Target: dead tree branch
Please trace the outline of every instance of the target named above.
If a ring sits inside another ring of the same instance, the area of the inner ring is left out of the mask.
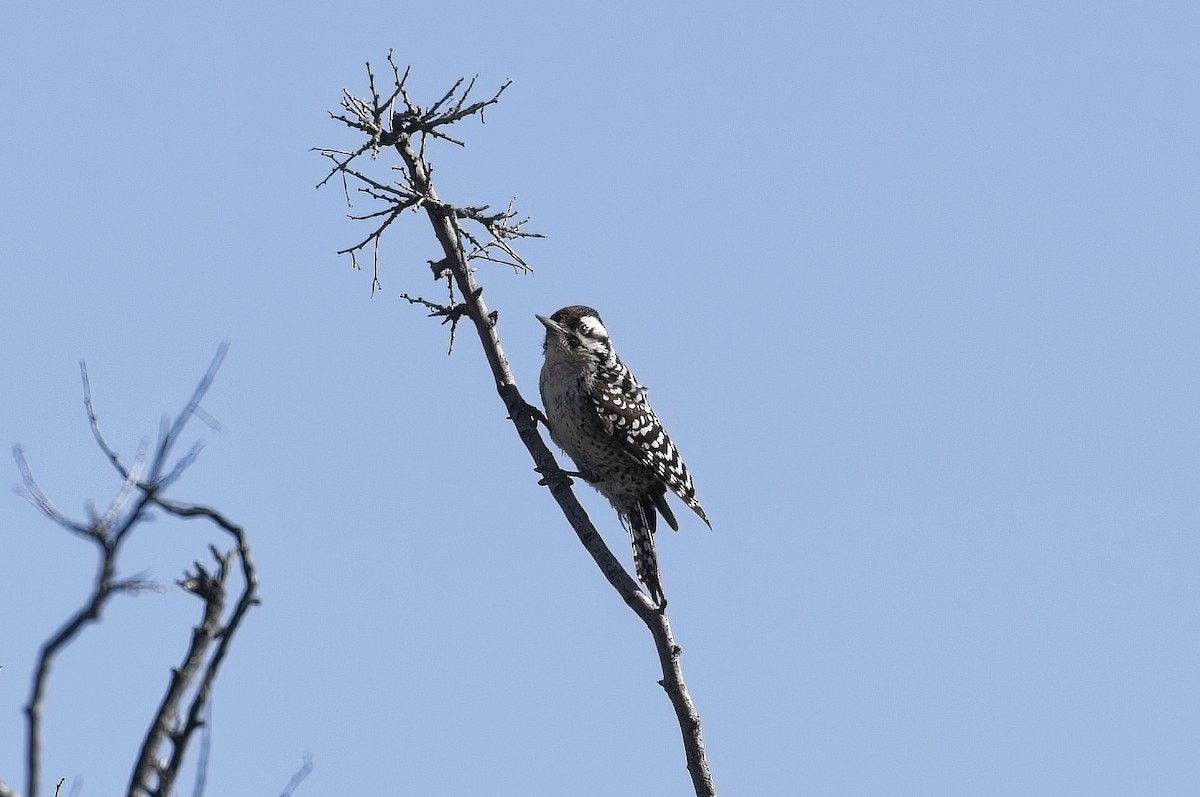
[[[462,146],[463,142],[448,135],[445,128],[476,115],[495,104],[510,82],[506,82],[487,100],[468,102],[476,81],[459,80],[437,101],[428,107],[417,106],[406,91],[407,68],[402,76],[389,54],[394,80],[393,92],[385,99],[380,98],[369,63],[367,67],[371,97],[363,99],[344,92],[341,114],[329,114],[368,139],[356,150],[316,149],[334,163],[321,185],[340,174],[349,201],[349,186],[385,204],[385,208],[361,218],[383,219],[363,241],[341,252],[352,254],[373,243],[375,255],[372,291],[379,285],[378,243],[385,229],[404,212],[424,210],[444,255],[432,265],[435,279],[447,278],[451,286],[451,304],[447,307],[409,298],[452,320],[452,328],[464,314],[475,329],[510,420],[555,501],[609,583],[649,629],[659,655],[663,676],[660,682],[673,705],[681,731],[688,769],[697,797],[714,797],[716,793],[704,748],[700,719],[685,684],[680,663],[681,648],[674,641],[665,609],[654,605],[609,549],[572,492],[570,478],[561,471],[536,426],[541,413],[522,397],[500,342],[497,312],[488,309],[472,263],[479,260],[503,263],[519,271],[529,271],[528,263],[512,248],[516,239],[539,236],[523,231],[527,219],[519,220],[511,204],[502,212],[489,214],[486,206],[456,206],[442,200],[435,190],[425,148],[429,139],[442,139]],[[355,169],[355,160],[369,151],[374,159],[385,147],[393,147],[400,158],[400,180],[389,187]],[[484,230],[482,238],[469,230],[467,221]],[[462,301],[454,301],[455,288]]]
[[[353,267],[360,268],[356,256],[370,245],[372,249],[373,270],[372,291],[380,287],[378,249],[383,232],[406,211],[423,209],[453,223],[460,250],[464,242],[472,248],[458,253],[463,264],[476,258],[508,266],[521,273],[532,269],[510,243],[517,239],[543,236],[523,229],[528,220],[519,218],[511,201],[504,211],[490,212],[488,205],[456,207],[441,202],[429,189],[428,177],[431,169],[424,156],[426,140],[442,139],[464,147],[464,143],[446,134],[445,127],[477,115],[482,122],[485,109],[497,103],[512,81],[505,82],[490,98],[468,102],[476,80],[459,80],[438,100],[426,109],[413,103],[406,90],[407,68],[402,76],[389,52],[388,62],[393,74],[393,90],[386,99],[380,99],[371,65],[367,64],[370,99],[358,98],[344,90],[341,114],[331,112],[330,117],[368,137],[356,150],[313,148],[333,164],[318,188],[335,176],[341,177],[347,204],[352,206],[350,184],[355,184],[355,191],[383,204],[383,209],[349,217],[358,220],[377,220],[375,228],[359,242],[338,252],[350,255]],[[388,185],[353,166],[359,157],[370,152],[372,160],[377,159],[382,148],[410,146],[417,139],[415,155],[425,165],[424,181],[419,181],[409,168],[399,169],[399,179]],[[482,229],[482,234],[469,231],[459,223],[468,221]]]
[[[146,589],[155,585],[139,577],[120,579],[115,575],[122,544],[155,507],[180,518],[202,517],[209,519],[234,539],[234,547],[228,554],[209,548],[217,566],[212,572],[198,561],[178,584],[203,600],[204,610],[182,665],[174,671],[134,767],[128,795],[170,795],[193,732],[203,725],[202,718],[218,670],[247,610],[256,602],[257,580],[245,532],[215,510],[166,500],[161,493],[178,479],[200,454],[199,444],[175,458],[175,450],[192,417],[208,420],[200,405],[212,383],[228,348],[223,344],[182,410],[174,419],[164,420],[151,456],[144,443],[128,466],[104,437],[94,405],[86,367],[81,365],[85,407],[94,440],[123,481],[115,497],[102,514],[88,507],[88,522],[75,521],[58,510],[38,484],[20,446],[14,452],[22,479],[20,491],[45,516],[96,546],[99,560],[96,578],[86,602],[41,646],[26,711],[27,721],[27,797],[38,797],[41,785],[42,711],[50,673],[57,654],[90,624],[99,620],[109,600],[116,594]],[[228,620],[223,622],[228,577],[235,560],[240,574],[241,594]],[[191,697],[183,723],[178,722],[179,709],[190,691]],[[173,744],[170,758],[164,761],[160,748],[167,739]]]

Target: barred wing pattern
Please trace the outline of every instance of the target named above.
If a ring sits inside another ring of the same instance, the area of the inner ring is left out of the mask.
[[[646,390],[619,359],[614,357],[616,366],[601,367],[593,384],[592,397],[598,413],[606,428],[626,453],[648,468],[711,528],[711,524],[696,497],[692,478],[684,461],[648,402]],[[678,525],[668,508],[662,513],[673,530],[678,530]],[[662,509],[666,507],[665,501],[656,501],[655,505]]]

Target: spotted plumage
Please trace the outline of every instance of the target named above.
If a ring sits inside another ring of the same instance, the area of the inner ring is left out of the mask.
[[[663,600],[653,536],[659,513],[673,530],[679,530],[677,521],[664,496],[669,488],[708,525],[709,521],[696,496],[690,472],[648,402],[646,391],[616,354],[599,314],[587,306],[568,306],[547,317],[537,316],[547,329],[540,389],[552,438],[574,461],[580,475],[611,502],[631,534],[636,573],[655,601]]]

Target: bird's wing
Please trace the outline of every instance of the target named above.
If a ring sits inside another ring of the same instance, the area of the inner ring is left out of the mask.
[[[691,476],[681,456],[648,402],[646,390],[626,367],[620,374],[606,380],[603,373],[592,383],[591,396],[606,431],[613,436],[627,455],[648,468],[707,524],[711,525],[703,509],[697,500]],[[673,529],[678,527],[669,509],[662,513],[665,502],[661,500],[654,502]]]

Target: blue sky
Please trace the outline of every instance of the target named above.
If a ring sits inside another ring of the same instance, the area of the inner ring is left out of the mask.
[[[86,429],[76,363],[85,358],[108,439],[127,455],[185,400],[221,340],[232,349],[205,406],[222,430],[194,429],[207,448],[173,496],[215,506],[248,528],[260,571],[263,605],[249,617],[215,694],[208,794],[277,794],[309,750],[315,769],[298,794],[689,794],[682,752],[648,635],[598,573],[540,487],[468,335],[448,359],[444,330],[396,297],[403,292],[441,297],[425,266],[436,245],[418,216],[395,228],[381,251],[382,292],[334,252],[362,237],[310,147],[356,145],[325,114],[394,48],[416,97],[433,98],[461,74],[513,85],[485,124],[460,129],[469,147],[431,150],[442,198],[461,204],[517,202],[549,238],[523,247],[536,274],[480,273],[522,391],[535,399],[542,330],[533,316],[577,301],[596,307],[688,460],[714,531],[690,518],[659,542],[665,584],[718,788],[728,795],[1190,795],[1200,789],[1200,498],[1200,148],[1196,7],[1183,3],[606,4],[294,5],[286,12],[225,4],[89,6],[49,2],[9,14],[0,36],[3,179],[0,440],[23,445],[47,492],[68,511],[107,501],[118,485]],[[81,795],[121,794],[142,732],[198,615],[198,603],[169,585],[216,537],[201,525],[159,521],[133,538],[122,567],[168,584],[162,593],[122,599],[57,662],[47,706],[45,781],[81,781]],[[83,600],[93,554],[11,493],[0,506],[0,778],[23,788],[23,708],[35,648]],[[628,563],[626,536],[599,495],[576,488],[615,551]]]

